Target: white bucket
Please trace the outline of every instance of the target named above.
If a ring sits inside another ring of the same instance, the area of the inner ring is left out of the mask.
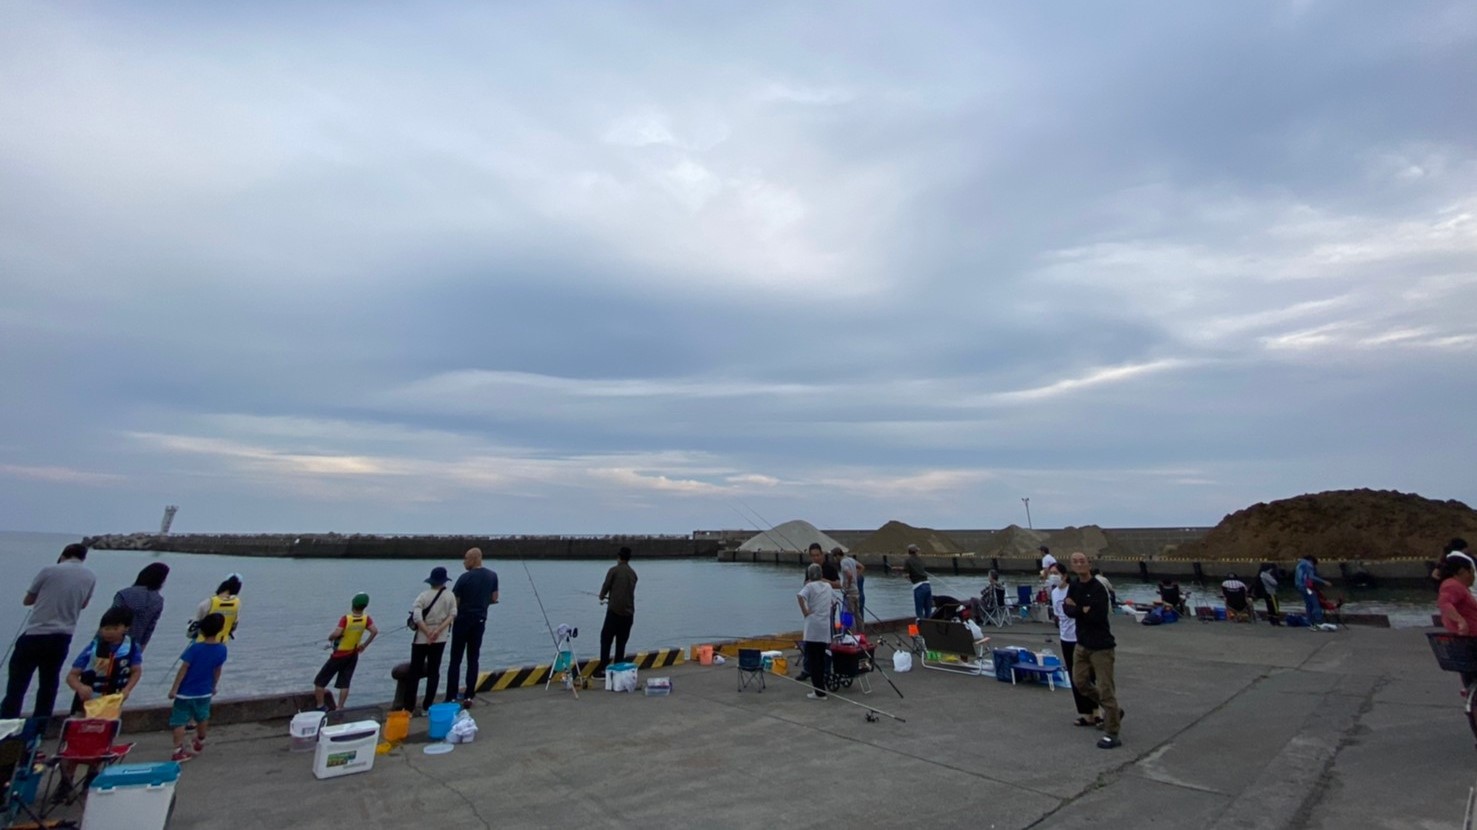
[[[315,711],[301,712],[294,716],[290,725],[291,751],[297,752],[313,751],[317,743],[317,739],[320,728],[326,717],[324,713]]]

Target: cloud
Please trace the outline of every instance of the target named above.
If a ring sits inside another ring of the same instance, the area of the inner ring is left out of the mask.
[[[1015,522],[1021,496],[1064,523],[1197,524],[1268,496],[1336,486],[1391,486],[1471,501],[1471,484],[1446,456],[1469,441],[1477,287],[1477,114],[1449,104],[1457,79],[1477,75],[1477,11],[1456,0],[1420,7],[1301,3],[1250,10],[1195,5],[1171,14],[1041,6],[986,10],[960,3],[932,16],[881,7],[842,20],[825,7],[755,5],[689,15],[654,9],[446,5],[427,12],[375,6],[348,19],[309,3],[284,16],[249,5],[205,17],[136,9],[20,7],[0,9],[0,83],[8,92],[0,140],[0,371],[0,526],[144,526],[165,502],[210,528],[682,530],[731,522],[731,500],[833,526],[871,527],[892,516],[937,526]]]

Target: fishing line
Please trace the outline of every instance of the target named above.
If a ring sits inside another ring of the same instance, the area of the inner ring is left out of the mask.
[[[7,664],[16,644],[25,631],[34,610],[34,607],[28,609],[17,631],[5,653],[5,657],[0,662]]]

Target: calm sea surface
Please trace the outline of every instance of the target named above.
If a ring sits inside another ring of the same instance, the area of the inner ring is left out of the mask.
[[[169,666],[186,644],[183,631],[196,606],[232,571],[243,575],[241,623],[221,683],[221,697],[245,697],[306,689],[326,656],[324,640],[357,591],[371,594],[370,609],[382,636],[363,656],[355,677],[354,698],[362,703],[387,701],[394,690],[388,671],[409,656],[410,636],[403,623],[410,605],[433,566],[443,564],[454,577],[463,570],[455,551],[445,560],[303,560],[98,550],[86,562],[100,579],[93,603],[84,613],[73,643],[74,656],[117,590],[130,585],[144,564],[164,560],[172,570],[163,592],[167,606],[145,659],[146,672],[134,700],[143,703],[164,701],[168,686]],[[639,560],[632,563],[640,578],[631,647],[684,646],[696,642],[799,629],[801,621],[795,596],[801,577],[797,567],[751,564],[726,564],[708,560]],[[530,561],[490,559],[487,564],[499,575],[502,602],[492,607],[482,654],[483,669],[549,661],[554,647],[535,595],[535,587],[553,627],[565,622],[581,629],[575,646],[581,657],[598,653],[598,632],[605,612],[595,597],[610,563],[591,561]],[[71,536],[0,532],[0,636],[8,647],[26,613],[20,599],[36,570],[54,561]],[[1352,593],[1348,610],[1388,613],[1399,626],[1428,625],[1435,593],[1416,589]],[[884,618],[912,613],[911,589],[904,578],[875,576],[866,581],[868,608]],[[934,576],[934,594],[971,595],[984,583],[980,577]],[[1118,579],[1114,585],[1123,598],[1150,599],[1156,595],[1151,585]],[[1284,590],[1284,605],[1295,600]]]

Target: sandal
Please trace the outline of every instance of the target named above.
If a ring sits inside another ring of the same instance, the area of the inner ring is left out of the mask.
[[[1094,722],[1083,716],[1074,721],[1073,725],[1077,727],[1091,727],[1095,726]]]

